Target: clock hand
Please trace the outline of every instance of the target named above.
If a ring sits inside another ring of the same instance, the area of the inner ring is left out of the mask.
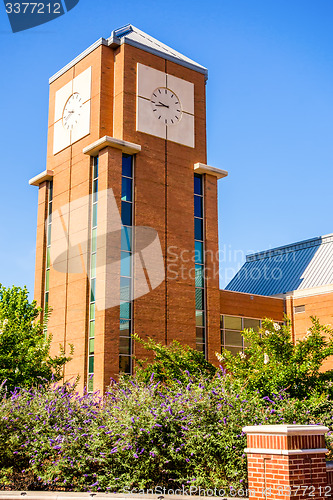
[[[162,106],[168,108],[169,108],[169,106],[164,104],[165,103],[161,103],[159,100],[159,104],[156,104],[156,106],[161,107]]]

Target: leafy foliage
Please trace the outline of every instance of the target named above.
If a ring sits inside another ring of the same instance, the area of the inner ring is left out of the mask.
[[[161,384],[152,377],[148,383],[138,382],[133,377],[112,385],[103,399],[97,394],[78,395],[71,386],[16,391],[2,399],[0,405],[0,483],[7,484],[7,488],[16,489],[82,491],[117,491],[122,492],[159,487],[169,489],[184,488],[195,492],[195,488],[225,489],[227,495],[230,487],[239,488],[247,482],[246,458],[244,452],[246,437],[241,429],[246,425],[285,423],[322,423],[332,428],[332,402],[323,397],[309,398],[303,401],[291,399],[285,393],[263,397],[256,392],[251,393],[228,374],[220,372],[211,380],[193,381],[189,375],[185,382],[161,390]],[[331,435],[326,442],[331,449]]]
[[[287,391],[292,397],[300,399],[306,398],[312,392],[332,395],[333,387],[333,370],[324,372],[320,371],[323,363],[328,357],[333,355],[333,330],[327,326],[321,325],[316,317],[311,317],[312,325],[303,339],[293,343],[290,328],[290,322],[286,319],[285,324],[281,326],[271,320],[264,320],[261,328],[257,331],[250,329],[243,332],[244,337],[249,346],[244,352],[234,356],[225,349],[221,355],[217,354],[218,358],[223,365],[235,378],[245,383],[250,391],[258,390],[262,396],[278,393],[282,390]]]
[[[183,382],[187,381],[190,373],[192,379],[211,378],[216,374],[216,368],[206,360],[203,353],[186,345],[182,345],[179,341],[174,341],[168,346],[155,342],[152,338],[145,341],[140,338],[137,334],[133,334],[134,339],[142,344],[147,351],[153,351],[155,355],[154,361],[150,363],[137,359],[136,362],[138,366],[137,373],[137,379],[147,383],[153,374],[154,380],[163,382],[169,384]]]
[[[69,361],[74,349],[71,347],[70,357],[66,356],[62,347],[58,356],[51,357],[49,353],[52,339],[51,335],[46,335],[45,331],[48,317],[47,313],[43,323],[37,320],[40,311],[35,302],[29,302],[27,289],[18,287],[6,288],[0,284],[0,382],[5,383],[9,391],[17,387],[29,387],[48,384],[52,380],[57,381],[61,379],[63,365]]]

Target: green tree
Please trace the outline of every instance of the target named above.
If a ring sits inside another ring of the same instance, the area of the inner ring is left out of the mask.
[[[136,377],[144,382],[148,382],[153,373],[154,375],[154,381],[160,381],[169,384],[179,381],[188,383],[189,377],[194,380],[205,378],[210,379],[216,374],[216,368],[206,360],[204,354],[186,345],[182,345],[178,341],[174,341],[168,346],[156,342],[150,338],[146,341],[142,340],[137,334],[134,334],[134,339],[142,344],[146,350],[154,352],[155,357],[152,363],[136,359],[138,367],[136,371]]]
[[[66,356],[64,350],[61,346],[59,355],[52,357],[50,351],[52,336],[46,333],[46,327],[48,314],[46,314],[43,324],[37,319],[41,309],[36,307],[36,301],[29,302],[27,289],[18,287],[6,288],[0,284],[0,383],[5,386],[8,390],[12,390],[16,387],[30,387],[38,385],[46,386],[52,381],[58,381],[62,378],[63,366],[70,360],[73,353],[73,346],[70,346],[70,356]]]
[[[267,319],[262,322],[262,327],[257,331],[250,329],[244,330],[242,334],[249,345],[244,352],[234,356],[227,350],[223,350],[222,355],[215,353],[226,370],[252,390],[257,390],[261,395],[266,396],[285,390],[293,397],[301,399],[313,393],[333,395],[333,370],[321,371],[322,364],[328,357],[333,355],[333,329],[320,323],[317,317],[311,317],[312,325],[303,339],[293,342],[291,334],[290,321],[286,318],[285,325],[280,325],[271,320]]]

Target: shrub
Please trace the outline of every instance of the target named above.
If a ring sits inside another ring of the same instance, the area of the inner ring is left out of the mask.
[[[159,487],[172,488],[224,488],[246,486],[246,458],[244,454],[246,439],[242,431],[244,425],[279,423],[331,423],[332,404],[328,399],[318,397],[303,401],[292,399],[283,393],[264,398],[257,392],[251,392],[228,375],[221,372],[212,379],[196,381],[187,376],[187,380],[161,390],[162,384],[154,380],[154,376],[146,383],[130,378],[113,385],[103,399],[96,394],[80,396],[69,386],[46,389],[21,390],[5,396],[0,403],[0,482],[13,489],[84,491],[125,491]]]
[[[314,392],[325,395],[332,395],[333,379],[333,370],[321,372],[322,363],[333,354],[333,330],[327,326],[322,326],[317,318],[311,317],[312,325],[304,338],[293,343],[290,330],[290,321],[286,320],[285,324],[281,326],[277,323],[267,319],[262,322],[262,327],[257,331],[250,329],[243,332],[244,337],[249,345],[244,352],[234,356],[225,349],[221,355],[216,355],[225,368],[238,380],[247,386],[250,391],[259,391],[262,397],[285,390],[294,398],[302,399]]]

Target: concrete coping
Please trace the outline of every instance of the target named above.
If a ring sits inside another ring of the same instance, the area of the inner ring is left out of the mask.
[[[228,172],[225,170],[220,169],[201,163],[195,163],[194,166],[194,172],[200,174],[207,174],[215,176],[218,179],[224,178],[224,177],[228,176]]]
[[[83,149],[83,153],[92,156],[97,156],[100,150],[106,147],[112,147],[120,150],[124,153],[129,154],[135,154],[141,152],[141,146],[137,144],[126,141],[108,136],[104,136],[88,146]]]
[[[257,435],[286,435],[290,436],[295,435],[321,435],[325,434],[330,430],[326,426],[318,425],[297,425],[294,424],[290,425],[269,425],[247,426],[242,429],[244,433],[248,434]]]
[[[45,170],[36,176],[32,178],[29,180],[29,184],[34,186],[38,186],[43,182],[48,181],[53,179],[54,172],[51,170]]]

